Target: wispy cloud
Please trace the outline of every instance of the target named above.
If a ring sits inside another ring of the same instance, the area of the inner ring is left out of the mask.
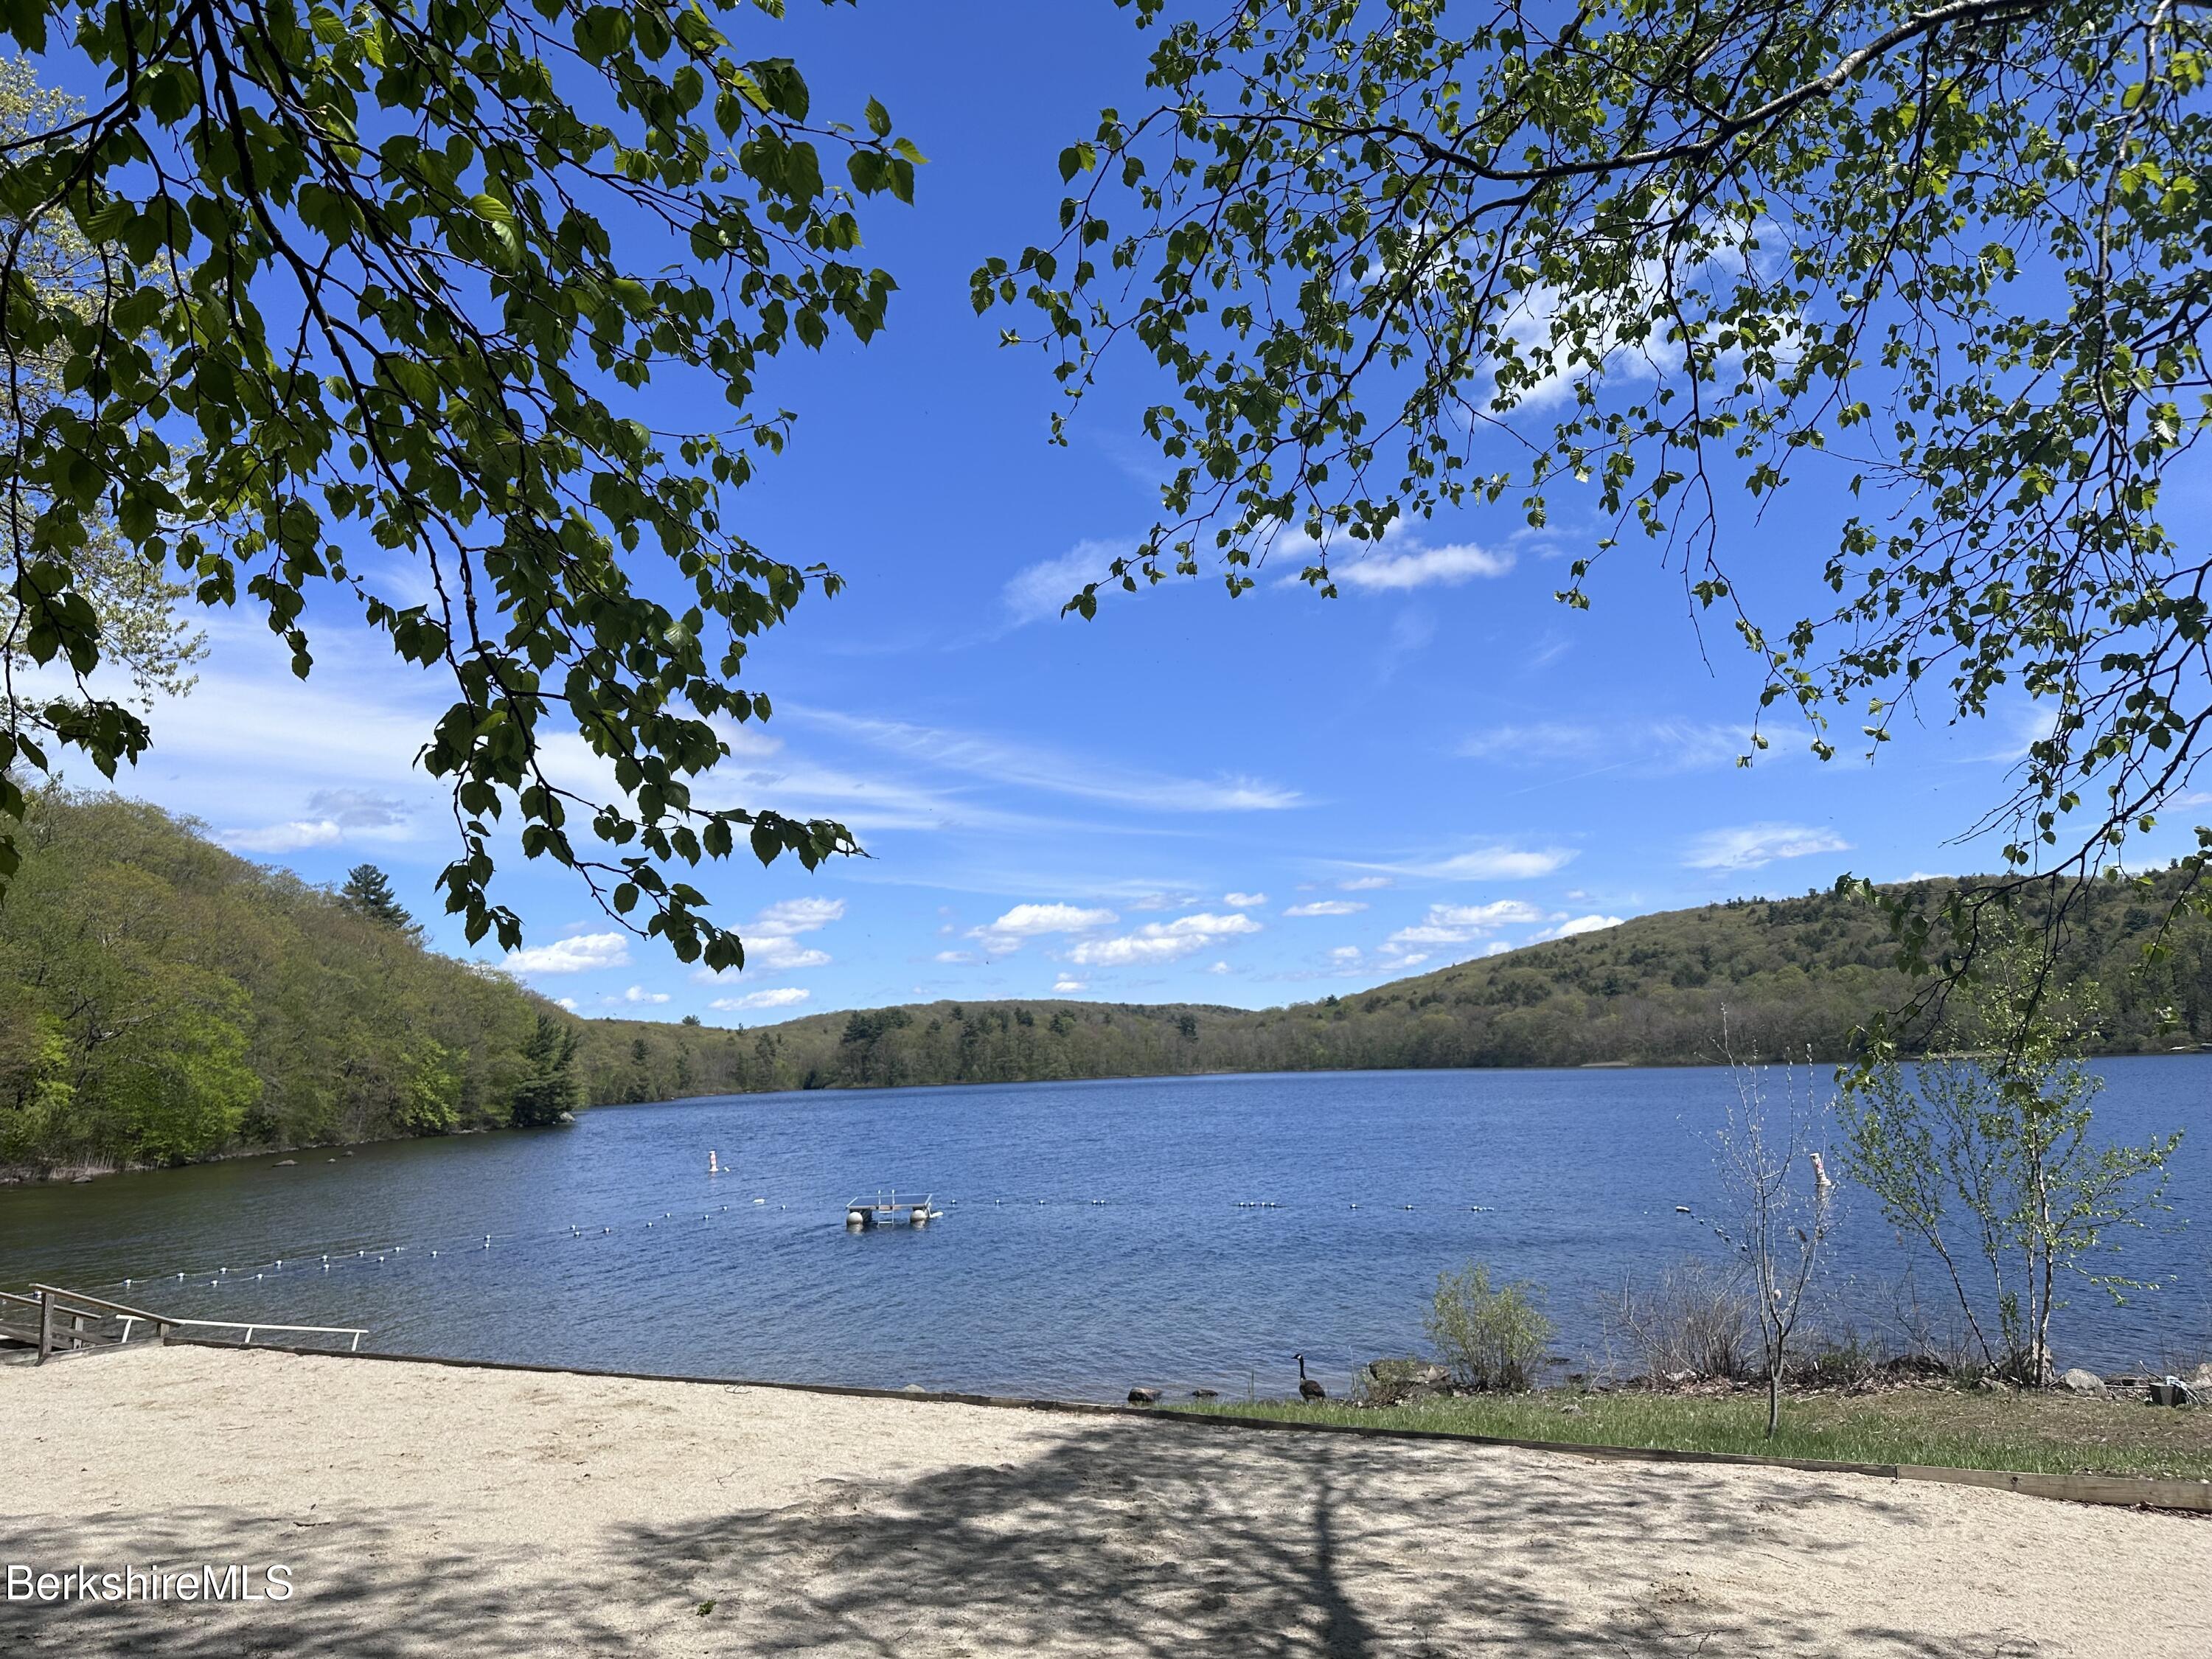
[[[1392,878],[1387,876],[1371,875],[1340,881],[1336,884],[1340,890],[1352,891],[1372,890],[1386,889],[1395,885]]]
[[[758,973],[781,973],[823,966],[834,960],[830,953],[817,947],[806,945],[789,935],[775,934],[742,936],[744,945],[745,970]]]
[[[1776,860],[1851,850],[1851,844],[1831,829],[1782,823],[1760,823],[1708,831],[1692,840],[1683,862],[1690,869],[1738,871],[1757,869]]]
[[[1562,939],[1620,926],[1625,918],[1601,915],[1589,915],[1566,920],[1530,936],[1530,943],[1550,939]]]
[[[1462,756],[1530,769],[1564,765],[1625,770],[1641,776],[1730,766],[1753,749],[1750,726],[1668,720],[1614,724],[1546,721],[1490,727],[1463,738],[1456,751]]]
[[[1066,994],[1081,992],[1087,988],[1086,982],[1064,975],[1056,980],[1051,988],[1054,994]]]
[[[843,919],[847,910],[844,900],[809,896],[778,902],[763,909],[752,921],[750,929],[754,935],[790,935],[815,931]]]
[[[648,991],[640,985],[634,984],[626,988],[620,998],[623,1002],[633,1005],[655,1005],[665,1004],[671,1000],[669,994]]]
[[[1344,900],[1322,900],[1289,907],[1281,913],[1287,918],[1335,917],[1358,914],[1370,908],[1365,902]]]
[[[1577,855],[1573,849],[1559,848],[1526,848],[1493,843],[1432,860],[1381,866],[1399,874],[1446,880],[1528,880],[1546,876],[1563,867]]]
[[[793,1006],[809,999],[811,992],[805,988],[782,987],[750,993],[734,998],[716,999],[708,1005],[711,1008],[724,1012],[742,1012]]]
[[[1091,757],[1073,756],[954,731],[787,705],[784,715],[921,764],[1006,785],[1143,809],[1177,811],[1233,812],[1284,810],[1301,804],[1299,793],[1255,778],[1231,775],[1208,780],[1183,778],[1121,768]]]
[[[1171,961],[1206,950],[1221,939],[1261,932],[1261,926],[1241,913],[1224,915],[1200,913],[1168,922],[1146,924],[1132,933],[1080,941],[1068,951],[1068,960],[1085,966],[1116,966]]]
[[[1512,553],[1495,551],[1467,543],[1427,547],[1408,538],[1400,550],[1378,550],[1332,560],[1329,574],[1339,586],[1370,591],[1402,591],[1431,585],[1458,586],[1475,578],[1494,578],[1509,574],[1516,563]]]
[[[1114,560],[1133,551],[1132,544],[1088,540],[1080,543],[1066,554],[1024,567],[1006,582],[1001,592],[1001,602],[1009,620],[1017,626],[1059,617],[1066,604],[1086,584],[1104,579]]]
[[[526,976],[587,972],[629,964],[629,936],[618,930],[574,936],[539,945],[509,951],[501,965],[510,972]]]
[[[1508,927],[1527,925],[1547,920],[1547,913],[1532,904],[1518,900],[1503,900],[1480,906],[1458,906],[1439,903],[1431,904],[1423,921],[1396,931],[1386,939],[1386,948],[1401,950],[1410,945],[1435,945],[1465,943]]]
[[[1238,908],[1257,908],[1267,902],[1267,895],[1263,892],[1229,892],[1223,895],[1223,899],[1225,903]]]
[[[744,971],[749,974],[773,974],[822,967],[834,960],[829,952],[803,942],[800,935],[815,932],[844,918],[847,907],[843,899],[809,896],[777,902],[765,908],[738,930],[744,952]],[[720,983],[723,975],[702,966],[691,976],[701,983]]]
[[[407,803],[396,797],[361,788],[344,787],[315,790],[307,799],[307,816],[272,825],[223,831],[219,839],[236,851],[275,853],[336,845],[349,839],[390,840],[405,838],[412,814]]]

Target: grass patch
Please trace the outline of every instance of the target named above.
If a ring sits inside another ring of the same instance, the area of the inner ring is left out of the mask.
[[[2212,1480],[2212,1411],[2160,1409],[2128,1400],[1915,1389],[1861,1395],[1812,1395],[1785,1398],[1779,1433],[1765,1437],[1764,1395],[1672,1395],[1628,1391],[1466,1396],[1370,1409],[1332,1402],[1174,1402],[1170,1409],[1205,1415],[1253,1417],[1582,1444],[1715,1452],[1883,1464],[1911,1464],[2055,1474],[2104,1474]]]

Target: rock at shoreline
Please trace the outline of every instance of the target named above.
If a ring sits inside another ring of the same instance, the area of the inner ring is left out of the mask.
[[[1191,1397],[1194,1399],[1211,1400],[1219,1398],[1218,1391],[1209,1388],[1197,1388],[1191,1390]]]
[[[286,1158],[276,1161],[271,1167],[276,1168],[296,1167],[297,1159]]]
[[[1139,1386],[1131,1388],[1127,1395],[1127,1401],[1133,1405],[1155,1405],[1162,1399],[1162,1390],[1158,1388]]]
[[[2103,1395],[2109,1392],[2105,1380],[2096,1374],[2085,1369],[2077,1367],[2066,1370],[2059,1378],[2060,1386],[2070,1392],[2081,1395]]]

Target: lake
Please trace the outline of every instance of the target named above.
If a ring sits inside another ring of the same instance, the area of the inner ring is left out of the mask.
[[[1337,1394],[1368,1358],[1420,1349],[1422,1316],[1438,1271],[1474,1259],[1547,1286],[1562,1354],[1579,1358],[1602,1348],[1595,1299],[1624,1275],[1723,1248],[1675,1205],[1708,1208],[1714,1191],[1710,1135],[1733,1091],[1723,1069],[1313,1073],[740,1097],[591,1110],[571,1127],[303,1152],[286,1169],[273,1156],[56,1186],[0,1188],[0,1285],[47,1279],[190,1316],[368,1326],[368,1346],[394,1351],[664,1372],[1115,1399],[1134,1382],[1283,1395],[1296,1387],[1295,1352]],[[2177,1224],[2129,1237],[2118,1268],[2168,1283],[2120,1308],[2080,1285],[2055,1327],[2059,1363],[2118,1368],[2212,1345],[2212,1162],[2206,1133],[2212,1056],[2101,1061],[2100,1133],[2118,1138],[2186,1129],[2169,1190]],[[1830,1297],[1869,1318],[1889,1310],[1906,1258],[1870,1203],[1846,1189]],[[844,1203],[894,1188],[945,1209],[929,1227],[848,1233]]]

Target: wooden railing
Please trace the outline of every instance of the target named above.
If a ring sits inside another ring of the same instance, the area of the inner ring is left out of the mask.
[[[173,1332],[188,1329],[244,1332],[242,1342],[249,1346],[257,1334],[346,1336],[349,1351],[357,1351],[366,1328],[318,1327],[260,1321],[190,1319],[160,1314],[60,1287],[33,1283],[31,1296],[0,1291],[0,1334],[36,1345],[38,1364],[58,1352],[125,1346],[140,1324],[152,1328],[159,1342],[167,1342]],[[29,1310],[20,1321],[8,1317],[12,1308]],[[120,1324],[119,1332],[103,1328],[108,1324]]]

